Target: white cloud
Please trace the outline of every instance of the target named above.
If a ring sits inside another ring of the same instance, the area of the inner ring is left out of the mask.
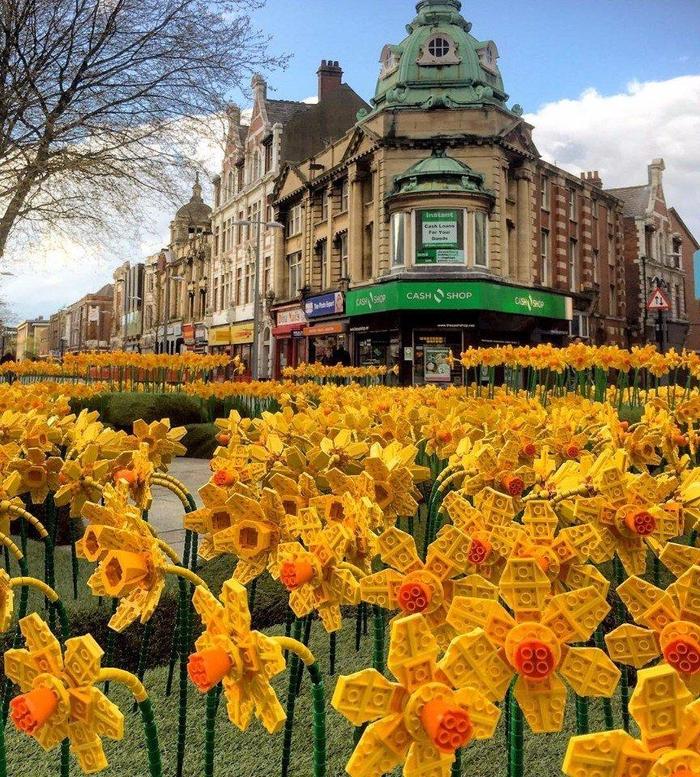
[[[662,157],[666,164],[664,186],[667,203],[674,206],[696,237],[700,239],[700,74],[653,82],[630,82],[623,94],[603,95],[593,88],[587,89],[576,99],[565,99],[543,105],[537,112],[526,115],[526,119],[535,126],[534,139],[540,151],[546,159],[576,174],[582,171],[599,170],[605,188],[638,185],[647,182],[647,166],[652,159]]]

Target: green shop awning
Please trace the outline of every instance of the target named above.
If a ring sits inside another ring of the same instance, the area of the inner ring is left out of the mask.
[[[346,295],[346,315],[357,316],[399,310],[482,310],[566,320],[572,320],[572,299],[566,296],[543,291],[481,281],[395,281],[348,291]]]

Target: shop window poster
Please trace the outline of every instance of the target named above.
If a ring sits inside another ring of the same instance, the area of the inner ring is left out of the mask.
[[[417,211],[417,236],[416,264],[464,263],[464,243],[463,210],[438,209]]]
[[[434,347],[426,346],[424,350],[424,378],[426,382],[450,382],[451,378],[451,369],[447,359],[451,352],[450,347]]]

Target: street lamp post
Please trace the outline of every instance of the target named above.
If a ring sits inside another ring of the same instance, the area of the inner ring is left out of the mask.
[[[256,226],[256,250],[255,259],[254,292],[253,333],[252,363],[251,375],[254,380],[259,380],[259,360],[260,341],[259,328],[261,309],[261,299],[260,288],[262,233],[263,228],[280,229],[286,228],[283,224],[275,221],[269,222],[258,219],[256,220],[247,220],[233,221],[232,225],[251,226]]]

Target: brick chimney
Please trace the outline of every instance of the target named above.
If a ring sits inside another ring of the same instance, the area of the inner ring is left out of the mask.
[[[592,186],[598,188],[602,188],[603,184],[598,171],[594,171],[581,172],[581,178],[583,181],[588,183]]]
[[[318,80],[318,100],[320,102],[330,93],[341,86],[343,73],[338,61],[326,60],[322,60],[321,64],[317,72]]]
[[[663,158],[656,158],[648,166],[648,173],[649,185],[656,188],[660,188],[662,186],[663,178],[663,173],[665,169],[665,164]]]
[[[251,83],[253,91],[255,102],[258,103],[265,101],[267,98],[267,83],[263,76],[257,73],[252,76]]]

